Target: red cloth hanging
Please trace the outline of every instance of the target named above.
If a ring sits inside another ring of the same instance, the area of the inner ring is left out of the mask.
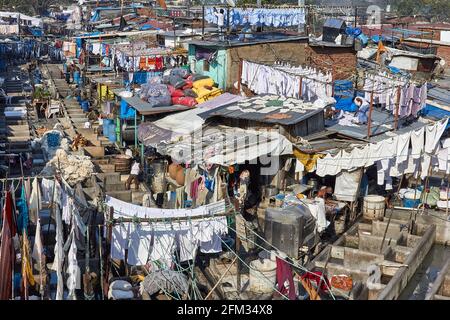
[[[15,224],[13,218],[12,203],[11,192],[6,192],[4,208],[3,209],[3,222],[1,239],[0,252],[0,300],[7,300],[12,298],[12,267],[15,258],[12,238],[16,233],[16,229]]]
[[[285,295],[287,295],[290,300],[296,300],[296,294],[295,285],[293,279],[293,275],[291,267],[287,262],[277,257],[276,260],[276,275],[278,286],[278,291]],[[289,283],[289,290],[285,285],[286,279]]]
[[[320,280],[323,273],[319,271],[315,271],[313,272],[308,272],[306,273],[301,276],[303,279],[307,279],[311,281],[315,281],[317,286],[319,285],[320,281],[321,283],[320,288],[321,291],[325,293],[327,293],[330,286],[330,285],[329,281],[325,275],[324,274],[322,282]]]
[[[162,70],[164,66],[164,61],[163,57],[157,57],[156,60],[155,64],[156,70]]]

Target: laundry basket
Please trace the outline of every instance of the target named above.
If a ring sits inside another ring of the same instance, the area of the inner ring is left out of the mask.
[[[369,195],[365,197],[364,196],[363,211],[363,216],[365,219],[372,220],[382,220],[384,215],[385,207],[385,198],[381,196],[377,195]]]

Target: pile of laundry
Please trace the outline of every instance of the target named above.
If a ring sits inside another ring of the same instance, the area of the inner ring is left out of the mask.
[[[41,175],[50,176],[55,174],[57,169],[61,171],[62,177],[66,180],[69,185],[73,187],[78,183],[82,182],[93,174],[94,170],[94,166],[90,159],[91,158],[87,156],[75,155],[69,155],[66,151],[62,149],[58,149],[56,152],[54,157],[48,162],[43,170],[42,169]]]
[[[181,105],[192,107],[209,99],[222,94],[222,91],[215,86],[214,80],[206,76],[195,74],[190,74],[186,69],[180,68],[176,68],[165,71],[162,77],[158,76],[152,78],[142,85],[138,96],[143,100],[148,102],[154,107],[160,106]]]
[[[50,130],[43,132],[42,138],[37,138],[32,141],[32,149],[42,149],[47,159],[50,159],[54,157],[57,151],[57,150],[61,149],[67,151],[69,150],[69,143],[67,138],[65,138],[62,132],[58,130]],[[43,130],[39,131],[42,132]]]

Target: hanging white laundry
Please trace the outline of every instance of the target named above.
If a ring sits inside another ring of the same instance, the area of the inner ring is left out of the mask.
[[[447,172],[448,168],[447,166],[448,164],[448,155],[449,151],[448,148],[443,148],[439,146],[437,151],[438,169],[442,171]]]
[[[129,226],[129,235],[128,252],[127,263],[130,265],[135,265],[139,266],[146,265],[150,254],[151,246],[153,231],[151,225],[147,224],[137,224],[131,223]]]
[[[192,226],[185,230],[177,232],[176,237],[177,245],[179,249],[180,255],[180,261],[182,262],[195,259],[195,257],[199,243],[195,237],[193,233]]]
[[[68,225],[69,225],[72,220],[72,211],[74,207],[74,202],[73,198],[68,195],[65,191],[62,191],[62,198],[61,202],[62,208],[62,218],[64,222]]]
[[[125,250],[128,249],[129,223],[118,223],[120,224],[115,224],[112,228],[111,252],[111,258],[114,259],[125,260]]]
[[[416,173],[418,170],[420,161],[418,160],[420,159],[415,159],[411,156],[412,152],[410,148],[408,159],[405,163],[406,163],[406,165],[404,170],[404,174],[409,174]]]
[[[317,160],[317,164],[316,174],[322,177],[326,176],[327,175],[336,175],[339,171],[340,173],[341,169],[339,165],[339,160],[342,156],[342,150],[341,150],[335,155],[327,154],[324,158],[318,159]]]
[[[38,179],[39,178],[34,178],[33,182],[32,183],[32,190],[29,201],[29,214],[30,220],[34,223],[36,223],[39,212],[42,208],[41,199],[42,198],[39,184]]]
[[[397,136],[397,142],[396,163],[397,166],[402,163],[406,161],[408,157],[408,153],[410,141],[411,134],[412,133],[408,132]]]
[[[423,156],[421,163],[421,176],[420,174],[421,179],[425,179],[428,175],[429,174],[429,170],[431,163],[431,157],[429,154],[425,153]]]
[[[316,219],[316,232],[321,232],[325,230],[328,226],[331,223],[326,220],[326,215],[324,199],[316,197],[314,200],[314,203],[307,203],[307,205],[310,211],[312,216]]]
[[[150,260],[154,262],[158,261],[164,264],[166,268],[171,268],[172,262],[172,258],[175,247],[174,248],[175,238],[175,232],[165,231],[156,231],[155,229],[153,236],[152,247],[151,249]]]
[[[385,177],[385,169],[383,169],[381,162],[382,161],[378,161],[376,162],[377,168],[377,184],[380,185],[384,185]]]
[[[412,153],[412,157],[415,159],[419,159],[424,149],[425,129],[423,126],[421,129],[414,131],[411,132],[411,139]]]
[[[53,197],[53,201],[58,204],[61,205],[61,194],[62,190],[60,185],[58,181],[49,179],[43,178],[41,182],[42,194],[42,200],[46,202],[51,203],[52,201],[52,195]],[[54,184],[56,186],[53,188]]]
[[[204,241],[200,242],[200,251],[203,253],[217,253],[222,252],[222,241],[220,236],[216,234],[214,234],[211,240],[206,242]]]
[[[59,206],[55,206],[56,233],[56,243],[54,249],[54,261],[51,268],[52,270],[56,271],[57,277],[57,288],[55,300],[63,300],[63,287],[64,287],[62,270],[63,272],[64,253],[63,244],[64,246],[63,233],[63,227],[60,210],[59,211]]]
[[[433,154],[436,149],[438,143],[443,133],[444,132],[448,122],[448,118],[447,118],[443,121],[437,121],[435,124],[431,126],[427,126],[425,132],[425,152],[430,153],[428,154]]]
[[[72,239],[70,247],[68,254],[68,267],[66,271],[68,275],[67,282],[66,280],[66,285],[69,290],[68,297],[72,299],[72,300],[76,300],[76,296],[75,291],[77,289],[81,289],[81,272],[77,260],[77,249],[75,237],[75,230],[76,226],[73,222],[71,231]]]
[[[40,218],[37,219],[36,228],[34,242],[32,256],[32,258],[39,262],[39,267],[41,265],[40,263],[42,259],[43,249],[42,241],[41,236],[41,225]]]

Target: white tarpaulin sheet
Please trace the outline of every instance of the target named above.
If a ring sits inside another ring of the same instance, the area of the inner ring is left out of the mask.
[[[355,170],[351,172],[345,171],[340,172],[336,177],[335,190],[334,194],[337,200],[344,201],[356,201],[361,177],[361,170]]]

